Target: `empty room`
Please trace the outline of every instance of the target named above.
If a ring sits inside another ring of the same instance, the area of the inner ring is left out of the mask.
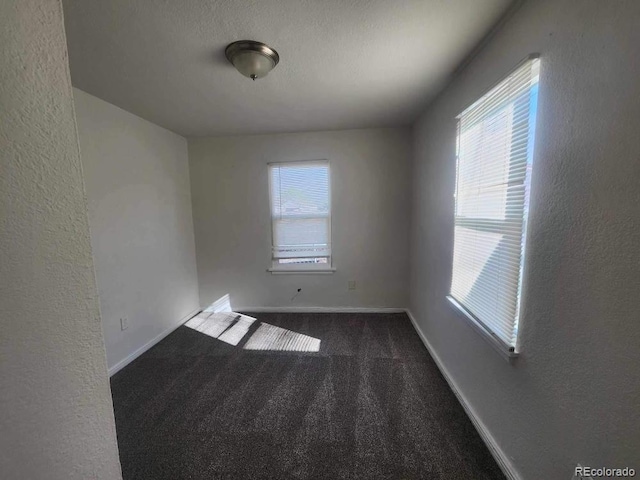
[[[1,296],[0,379],[0,478],[9,480],[412,479],[441,480],[588,480],[640,476],[640,5],[638,0],[182,0],[3,0],[0,7]]]

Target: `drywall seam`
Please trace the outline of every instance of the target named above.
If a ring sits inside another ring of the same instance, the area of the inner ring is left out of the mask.
[[[464,409],[467,415],[478,432],[492,455],[505,475],[510,480],[523,480],[513,465],[484,424],[476,414],[473,408],[462,393],[422,331],[410,310],[406,309],[405,311],[419,336],[451,389]]]
[[[150,349],[182,325],[202,311],[201,309],[196,309],[180,320],[176,325],[172,326],[165,330],[141,347],[111,367],[108,371],[110,377],[125,367],[141,355]]]

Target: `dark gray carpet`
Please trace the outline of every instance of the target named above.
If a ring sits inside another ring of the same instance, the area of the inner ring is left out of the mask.
[[[433,479],[470,480],[505,479],[426,350],[405,314],[259,314],[252,314],[258,319],[236,347],[185,326],[181,327],[113,377],[111,382],[121,462],[125,480],[234,479]],[[243,350],[243,346],[263,322],[317,338],[321,341],[318,353]]]

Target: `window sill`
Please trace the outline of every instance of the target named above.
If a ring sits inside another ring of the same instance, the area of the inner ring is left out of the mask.
[[[270,268],[266,270],[274,275],[289,274],[332,274],[337,270],[334,268],[321,268],[323,269],[315,268],[296,268],[298,269],[290,268]]]
[[[504,358],[510,363],[514,361],[519,356],[519,352],[512,351],[512,347],[510,347],[492,333],[472,315],[458,302],[452,296],[446,296],[447,300],[452,307],[454,311],[467,321],[469,325],[473,327],[480,335],[487,342]]]

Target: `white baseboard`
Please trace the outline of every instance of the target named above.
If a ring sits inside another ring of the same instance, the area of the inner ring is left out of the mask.
[[[522,480],[517,471],[507,456],[500,447],[484,424],[478,417],[473,408],[461,392],[456,383],[449,374],[446,368],[439,357],[433,349],[426,337],[423,333],[416,320],[409,309],[406,309],[406,313],[425,346],[460,403],[494,458],[505,475],[510,480]]]
[[[108,369],[108,373],[110,377],[126,366],[138,357],[158,343],[167,336],[203,310],[199,308],[191,312],[180,320],[179,323],[167,329],[123,359]]]
[[[307,307],[301,306],[299,307],[234,307],[233,310],[239,312],[274,313],[402,313],[406,312],[406,308],[401,308],[375,307],[371,308],[365,307]]]

